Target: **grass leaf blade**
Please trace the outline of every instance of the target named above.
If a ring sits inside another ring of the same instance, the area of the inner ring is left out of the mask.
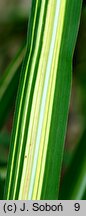
[[[30,22],[30,29],[28,37],[27,50],[22,70],[19,89],[17,98],[13,129],[12,133],[10,154],[9,158],[7,178],[6,182],[4,199],[26,199],[30,200],[49,199],[58,199],[59,182],[61,167],[64,144],[68,113],[69,104],[71,87],[72,58],[78,30],[79,24],[82,0],[75,1],[65,0],[50,0],[38,1],[32,0],[32,12]]]

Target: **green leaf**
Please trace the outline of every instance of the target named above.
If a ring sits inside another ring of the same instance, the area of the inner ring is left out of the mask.
[[[77,35],[79,24],[82,0],[52,0],[32,0],[32,11],[30,21],[30,30],[27,39],[27,50],[25,59],[23,65],[17,99],[11,142],[7,176],[5,188],[4,199],[26,199],[30,200],[51,199],[58,199],[59,183],[62,160],[68,113],[71,85],[72,59]]]
[[[1,129],[3,125],[5,120],[8,115],[9,112],[15,100],[18,87],[20,74],[21,68],[21,64],[24,56],[25,50],[25,45],[23,45],[21,49],[20,49],[16,55],[16,56],[12,61],[2,76],[0,80],[0,127]]]
[[[7,131],[4,131],[0,132],[0,168],[6,166],[7,166],[8,154],[9,147],[10,141],[10,135]]]
[[[81,139],[77,147],[74,155],[70,165],[65,175],[61,184],[60,192],[59,197],[59,199],[70,200],[79,200],[83,199],[84,194],[86,189],[86,128]]]
[[[3,198],[3,194],[4,190],[5,180],[3,180],[0,176],[0,200],[4,199]]]
[[[82,198],[82,200],[86,200],[86,189]]]

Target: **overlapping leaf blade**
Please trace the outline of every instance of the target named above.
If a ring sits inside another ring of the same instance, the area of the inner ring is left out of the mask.
[[[25,51],[25,44],[23,44],[22,48],[19,50],[15,57],[10,64],[4,73],[1,77],[0,82],[0,127],[1,129],[3,125],[7,116],[8,116],[8,114],[15,100],[17,92],[19,81],[20,74],[21,68],[21,66],[23,59]]]

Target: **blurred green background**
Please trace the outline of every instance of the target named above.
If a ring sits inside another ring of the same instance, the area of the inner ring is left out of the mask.
[[[76,193],[76,187],[82,187],[82,179],[80,175],[83,175],[86,181],[86,4],[83,0],[83,4],[80,24],[78,36],[75,50],[73,60],[73,75],[72,90],[70,106],[66,138],[65,144],[64,157],[63,161],[61,177],[60,186],[60,192],[59,199],[72,199]],[[30,14],[31,4],[31,0],[4,0],[0,2],[0,80],[2,80],[3,74],[5,74],[6,69],[18,51],[22,46],[22,45],[26,39],[28,22],[28,18]],[[17,90],[19,81],[20,71],[19,69],[17,76],[18,78],[16,84],[14,81],[13,85],[16,85],[13,95],[12,101],[10,101],[9,108],[4,115],[4,121],[0,120],[0,180],[0,199],[4,198],[3,197],[3,193],[7,167],[7,163],[9,151],[9,147],[13,118]],[[74,197],[79,197],[81,199],[86,199],[86,186],[82,191],[80,196],[78,195]],[[71,190],[66,188],[69,182]],[[0,100],[0,113],[1,111],[1,102]]]

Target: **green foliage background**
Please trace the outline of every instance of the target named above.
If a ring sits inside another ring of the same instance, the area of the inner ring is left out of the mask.
[[[60,188],[59,199],[86,199],[86,183],[83,191],[82,183],[86,177],[86,5],[84,0],[83,5],[82,11],[79,31],[75,50],[73,60],[73,79],[71,100],[70,107],[66,137],[63,163],[60,184]],[[2,78],[3,74],[5,74],[8,66],[22,45],[26,39],[27,26],[28,18],[28,7],[30,12],[31,1],[8,1],[2,1],[0,5],[2,13],[0,13],[0,81]],[[18,70],[18,76],[13,77],[15,85],[15,90],[12,97],[9,102],[5,97],[4,107],[5,107],[5,103],[9,103],[8,111],[1,108],[1,100],[0,103],[0,162],[0,199],[3,199],[3,194],[5,182],[7,167],[7,163],[9,151],[10,136],[12,127],[13,118],[16,96],[20,73],[20,69],[21,65],[19,65]],[[3,110],[3,118],[1,118],[2,114],[1,110]],[[67,192],[68,183],[70,186]],[[23,56],[21,59],[21,64],[22,62]],[[8,89],[9,94],[10,89]]]

